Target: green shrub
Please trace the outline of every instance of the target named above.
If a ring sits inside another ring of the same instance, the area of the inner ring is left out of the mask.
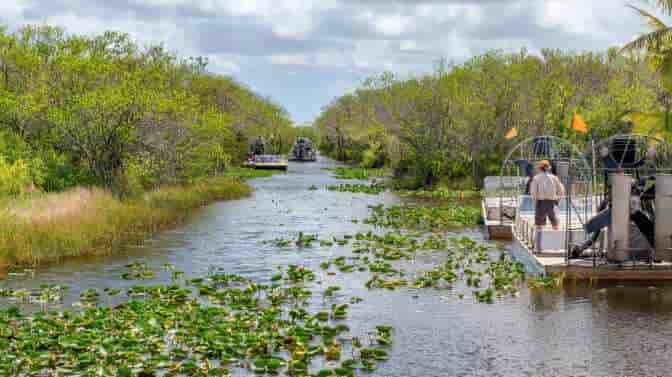
[[[0,195],[16,196],[24,194],[29,186],[33,182],[28,165],[24,160],[17,160],[12,163],[8,162],[4,156],[0,156]]]

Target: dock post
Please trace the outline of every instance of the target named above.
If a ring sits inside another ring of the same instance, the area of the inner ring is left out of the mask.
[[[658,174],[656,177],[655,215],[655,249],[657,259],[661,259],[667,261],[672,261],[672,230],[672,175],[666,174]]]

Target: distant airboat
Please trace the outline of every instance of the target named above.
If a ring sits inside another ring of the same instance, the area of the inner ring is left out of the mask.
[[[243,164],[244,166],[256,169],[275,170],[287,170],[288,167],[288,163],[286,159],[280,156],[274,155],[255,155],[249,159]]]
[[[309,162],[316,161],[317,155],[316,151],[311,140],[305,137],[297,137],[292,148],[290,155],[290,161],[305,162]]]
[[[250,147],[250,155],[247,160],[243,164],[243,166],[256,169],[277,170],[287,170],[288,166],[287,160],[281,156],[275,155],[265,154],[266,149],[265,141],[262,137],[257,137]]]

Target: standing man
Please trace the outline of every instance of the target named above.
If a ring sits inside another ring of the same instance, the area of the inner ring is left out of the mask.
[[[253,144],[252,148],[254,156],[255,155],[263,155],[265,152],[265,143],[264,139],[260,136],[258,136]]]
[[[551,166],[548,160],[541,160],[538,165],[540,172],[532,180],[530,187],[530,193],[535,203],[535,225],[537,229],[537,244],[539,247],[540,232],[546,224],[547,217],[550,221],[554,230],[559,230],[559,221],[556,214],[556,206],[558,206],[560,199],[565,196],[565,190],[564,186],[558,177],[551,173]]]

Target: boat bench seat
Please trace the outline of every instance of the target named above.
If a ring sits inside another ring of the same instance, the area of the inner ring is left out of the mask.
[[[541,252],[548,250],[552,251],[559,250],[565,250],[566,237],[569,233],[571,243],[577,243],[585,241],[586,237],[584,230],[572,230],[569,232],[562,230],[543,229],[540,234],[540,240]]]

